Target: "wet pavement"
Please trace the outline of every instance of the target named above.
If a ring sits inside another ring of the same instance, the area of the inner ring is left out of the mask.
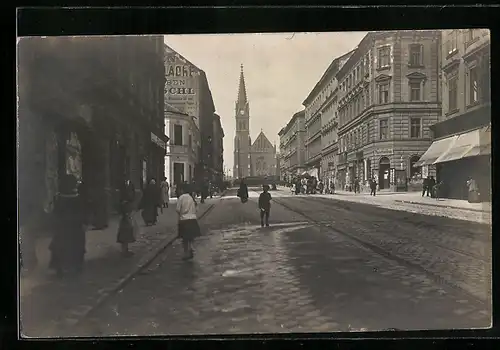
[[[283,332],[323,332],[373,330],[392,328],[413,330],[420,329],[480,328],[490,326],[490,237],[483,226],[468,226],[460,222],[437,217],[433,218],[355,204],[346,207],[321,198],[281,198],[278,192],[272,193],[278,202],[273,203],[269,228],[261,228],[257,203],[257,193],[251,192],[250,201],[242,205],[231,191],[200,222],[204,234],[196,241],[194,261],[182,261],[182,245],[177,241],[146,270],[94,312],[68,335],[92,336],[133,335],[278,333]]]

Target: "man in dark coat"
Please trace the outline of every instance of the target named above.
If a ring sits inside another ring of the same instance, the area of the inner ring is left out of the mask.
[[[427,195],[429,195],[428,189],[429,185],[429,178],[427,177],[423,180],[422,193],[422,197],[424,197],[427,190]]]
[[[61,180],[60,192],[56,197],[54,204],[54,218],[55,220],[54,235],[49,248],[51,252],[51,257],[49,267],[55,270],[60,277],[68,271],[79,273],[82,271],[84,262],[86,234],[86,221],[84,203],[78,193],[77,188],[77,181],[74,175],[65,175]]]

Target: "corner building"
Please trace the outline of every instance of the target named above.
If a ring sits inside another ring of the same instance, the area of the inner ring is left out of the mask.
[[[421,178],[420,169],[412,166],[428,148],[431,143],[430,125],[434,124],[439,120],[441,112],[440,93],[440,48],[441,36],[440,31],[396,31],[370,32],[362,40],[349,59],[336,75],[339,84],[338,101],[339,125],[338,129],[339,145],[339,154],[337,170],[337,178],[340,186],[349,188],[355,178],[366,184],[370,178],[375,178],[379,185],[379,189],[408,190],[409,178]]]

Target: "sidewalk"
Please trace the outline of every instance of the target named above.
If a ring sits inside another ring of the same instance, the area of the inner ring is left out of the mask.
[[[72,323],[90,310],[105,296],[120,286],[123,282],[127,280],[143,266],[160,250],[174,239],[177,234],[177,215],[175,211],[176,198],[172,198],[169,208],[165,208],[159,218],[157,226],[145,227],[139,211],[135,215],[142,229],[136,242],[130,245],[130,250],[135,253],[131,258],[121,257],[120,246],[116,241],[119,218],[113,218],[106,230],[98,231],[87,231],[87,237],[84,273],[80,276],[67,278],[59,280],[54,277],[48,269],[50,254],[48,248],[51,238],[42,238],[38,240],[36,248],[39,263],[37,269],[20,278],[21,318],[22,334],[31,337],[45,337],[56,336],[64,324]],[[198,205],[198,217],[203,216],[221,197],[216,197]]]
[[[365,192],[356,194],[352,192],[340,190],[341,191],[335,191],[334,195],[325,194],[320,196],[334,197],[337,196],[349,196],[355,198],[370,198],[379,201],[389,201],[399,203],[403,203],[450,208],[478,212],[491,213],[492,210],[491,203],[487,202],[483,203],[470,203],[466,200],[448,199],[444,198],[440,199],[436,199],[428,197],[422,197],[421,192],[402,192],[384,191],[386,190],[379,191],[375,197],[370,196],[369,192]],[[288,188],[282,186],[279,190],[290,192]]]

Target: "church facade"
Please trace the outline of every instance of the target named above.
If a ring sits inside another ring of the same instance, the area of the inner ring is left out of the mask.
[[[276,146],[271,143],[262,130],[253,143],[250,134],[250,118],[249,103],[247,98],[243,67],[241,66],[238,94],[237,100],[235,104],[235,116],[236,128],[234,144],[234,160],[233,173],[235,178],[242,178],[252,176],[272,176],[276,175]]]

